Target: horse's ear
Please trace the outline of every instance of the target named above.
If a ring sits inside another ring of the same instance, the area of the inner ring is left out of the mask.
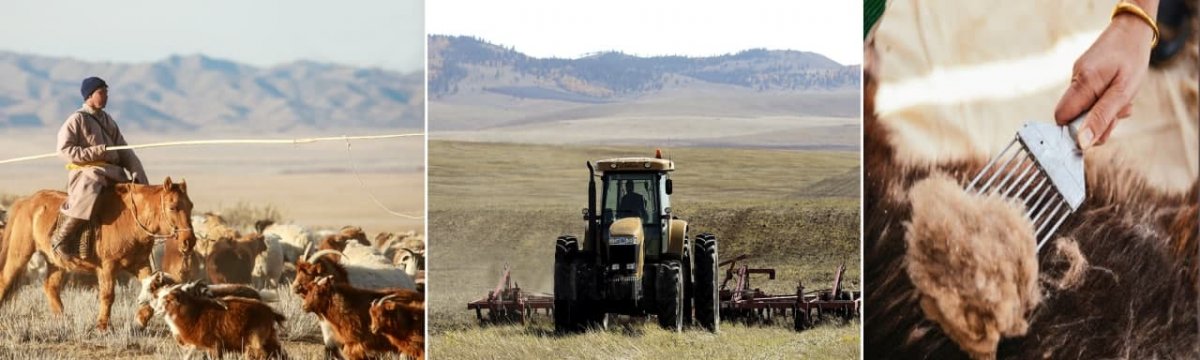
[[[179,187],[182,193],[187,193],[187,186],[186,179],[182,179],[179,184]]]
[[[172,185],[173,184],[171,179],[168,175],[168,177],[166,177],[163,183],[163,187],[166,189],[169,189]]]

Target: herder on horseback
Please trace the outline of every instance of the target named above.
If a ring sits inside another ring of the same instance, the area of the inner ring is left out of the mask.
[[[55,255],[66,264],[78,256],[80,231],[91,218],[94,206],[102,190],[111,184],[132,181],[138,184],[148,184],[147,176],[140,161],[132,150],[106,151],[107,147],[128,145],[112,117],[104,111],[108,98],[108,85],[99,77],[90,77],[82,81],[81,92],[84,99],[84,105],[67,118],[57,134],[57,149],[59,157],[67,162],[68,175],[67,200],[60,210],[57,226],[52,239],[52,245]]]

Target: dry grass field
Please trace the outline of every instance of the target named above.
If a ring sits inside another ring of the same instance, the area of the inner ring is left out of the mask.
[[[552,285],[553,238],[563,233],[580,233],[584,225],[577,214],[585,206],[587,173],[584,161],[620,156],[651,156],[654,148],[506,144],[430,141],[430,157],[430,257],[430,356],[439,359],[512,358],[654,359],[661,358],[763,359],[780,358],[855,358],[859,356],[860,323],[831,321],[799,334],[783,323],[747,325],[725,322],[719,335],[692,329],[681,335],[659,329],[652,320],[628,319],[608,331],[566,336],[555,336],[550,318],[544,315],[527,325],[480,325],[464,304],[487,294],[506,264],[512,268],[514,279],[525,291],[550,292]],[[844,261],[848,267],[849,288],[859,289],[859,213],[858,156],[857,152],[688,148],[663,149],[677,164],[673,205],[676,214],[690,221],[694,232],[712,232],[720,238],[722,259],[742,254],[754,254],[748,265],[779,269],[777,280],[754,283],[768,292],[791,293],[799,279],[810,289],[831,286],[835,266]]]
[[[658,144],[665,138],[674,146],[702,147],[799,148],[826,150],[857,150],[860,137],[858,119],[838,117],[776,116],[750,117],[701,115],[683,116],[676,114],[629,114],[627,115],[574,118],[570,117],[547,120],[529,120],[478,130],[441,131],[434,133],[432,139],[439,140],[567,145],[571,144],[636,146],[647,144]],[[597,133],[607,134],[604,138],[596,138]]]
[[[409,138],[351,142],[352,150],[348,155],[345,142],[294,145],[160,148],[137,151],[154,184],[169,175],[175,180],[186,179],[195,214],[211,211],[230,213],[275,209],[284,221],[316,228],[338,228],[345,225],[359,225],[372,237],[379,232],[423,231],[423,219],[408,219],[390,215],[371,200],[372,195],[391,210],[420,216],[424,207],[424,169],[423,138]],[[24,284],[0,310],[0,359],[153,359],[182,357],[183,353],[161,320],[153,320],[148,330],[137,330],[133,319],[137,287],[119,286],[113,310],[113,329],[105,334],[94,330],[97,307],[96,289],[70,288],[64,292],[65,317],[51,316],[40,284]],[[50,159],[0,166],[0,203],[44,188],[63,189],[67,176],[59,159]],[[302,313],[299,300],[286,287],[278,290],[281,301],[272,305],[287,317],[283,339],[285,350],[295,359],[321,358],[322,345],[315,315]],[[53,131],[0,132],[0,159],[52,152]],[[157,134],[125,134],[131,143],[220,138],[296,138],[323,135],[317,134],[260,135],[246,134],[161,135]],[[346,136],[369,133],[346,130]]]
[[[117,300],[113,308],[114,328],[103,334],[95,330],[96,300],[94,288],[71,287],[64,291],[63,298],[67,314],[62,317],[49,316],[45,296],[40,286],[24,285],[0,312],[0,359],[145,359],[182,358],[186,353],[172,338],[164,321],[155,318],[146,329],[138,329],[134,320],[136,287],[118,285]],[[300,308],[301,301],[285,286],[277,290],[281,301],[270,305],[287,317],[280,339],[290,358],[314,359],[323,357],[320,332],[315,316],[303,312]],[[230,355],[225,358],[240,358]]]

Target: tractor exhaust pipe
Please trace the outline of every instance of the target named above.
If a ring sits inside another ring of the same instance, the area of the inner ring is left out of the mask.
[[[589,250],[595,254],[599,253],[598,245],[599,241],[599,230],[597,225],[596,204],[596,191],[595,172],[592,164],[589,160],[586,164],[589,171],[587,218],[587,242],[590,246]]]

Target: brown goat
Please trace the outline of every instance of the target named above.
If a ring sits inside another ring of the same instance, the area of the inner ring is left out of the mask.
[[[377,334],[383,334],[394,347],[401,353],[420,359],[424,359],[424,323],[425,313],[423,296],[417,292],[409,290],[398,290],[386,296],[373,302],[370,309],[371,321],[370,332]]]
[[[237,297],[229,297],[218,299],[202,284],[190,283],[181,285],[175,285],[165,290],[160,300],[169,327],[176,340],[190,351],[197,348],[205,350],[211,358],[219,358],[226,352],[240,352],[252,359],[281,359],[287,357],[278,340],[276,325],[282,325],[286,318],[261,301]]]
[[[221,239],[216,242],[206,260],[206,270],[211,281],[215,284],[233,283],[248,284],[252,283],[252,273],[256,257],[267,249],[264,237],[261,233],[250,233],[237,240]]]
[[[336,254],[331,254],[314,259],[311,263],[303,259],[296,263],[296,274],[292,284],[292,290],[301,297],[305,296],[315,281],[321,277],[326,276],[332,277],[333,281],[339,283],[349,283],[348,274],[343,266],[337,263],[340,255]]]
[[[157,272],[142,280],[142,287],[138,296],[139,308],[135,318],[140,327],[145,327],[155,312],[151,304],[153,300],[160,291],[169,287],[180,283],[170,275],[162,272]],[[220,284],[207,286],[209,291],[215,298],[239,297],[272,302],[277,300],[272,293],[264,294],[252,287],[240,284]]]
[[[323,276],[314,281],[304,297],[302,307],[304,311],[314,313],[331,325],[335,339],[342,344],[340,351],[348,360],[364,359],[383,353],[396,351],[387,338],[382,335],[370,331],[371,316],[369,312],[371,303],[392,293],[391,291],[359,289],[344,283],[337,283],[328,276]]]
[[[371,243],[367,240],[366,233],[360,227],[350,226],[346,226],[342,228],[338,234],[328,235],[318,243],[317,250],[331,250],[344,251],[347,241],[354,240],[365,246],[371,247]]]
[[[204,218],[204,230],[203,234],[197,233],[197,242],[194,249],[203,257],[207,257],[211,252],[212,248],[217,241],[224,239],[236,239],[241,237],[240,233],[230,227],[221,215],[211,212],[207,212],[203,214]]]

